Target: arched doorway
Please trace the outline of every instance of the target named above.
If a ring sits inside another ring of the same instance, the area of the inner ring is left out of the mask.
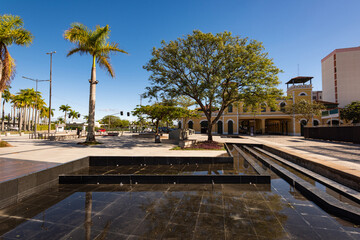
[[[301,131],[301,136],[304,136],[304,126],[308,125],[307,124],[306,120],[302,120],[300,121]]]
[[[180,121],[178,123],[178,128],[181,129],[182,125]]]
[[[223,122],[222,121],[218,121],[217,124],[217,133],[219,134],[223,134]]]
[[[228,121],[228,134],[233,134],[233,121]]]
[[[208,125],[208,121],[203,121],[200,123],[201,127],[201,133],[207,133]]]
[[[188,123],[188,127],[189,129],[193,129],[193,121],[189,121]]]

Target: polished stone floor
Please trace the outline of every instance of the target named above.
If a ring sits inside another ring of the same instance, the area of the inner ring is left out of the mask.
[[[226,175],[257,175],[256,171],[248,164],[245,168],[244,165],[238,166],[236,162],[233,164],[192,164],[170,165],[133,165],[111,166],[93,166],[75,172],[70,174],[77,175],[116,175],[120,174],[159,175]]]
[[[113,185],[74,185],[58,186],[19,204],[0,210],[0,239],[328,239],[360,239],[360,229],[348,222],[329,215],[313,203],[307,200],[282,179],[273,179],[271,185],[234,185],[230,184],[208,185]]]

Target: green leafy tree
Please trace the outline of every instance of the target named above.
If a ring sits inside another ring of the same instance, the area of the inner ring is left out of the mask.
[[[136,108],[135,109],[132,113],[135,116],[139,117],[143,115],[144,115],[149,119],[152,121],[156,128],[156,134],[159,134],[159,125],[161,121],[165,122],[170,121],[181,118],[185,114],[186,110],[182,108],[167,104],[169,103],[156,103],[152,105],[141,106]]]
[[[104,116],[99,122],[104,125],[108,125],[108,127],[109,129],[114,128],[121,128],[128,127],[130,124],[131,123],[127,120],[123,120],[118,117],[118,116],[106,115],[108,116]]]
[[[61,105],[59,108],[59,110],[64,112],[64,122],[66,125],[67,111],[68,113],[71,109],[71,108],[68,104],[64,105]]]
[[[281,91],[276,88],[279,83],[277,75],[280,71],[264,51],[262,43],[233,35],[229,32],[225,32],[214,35],[196,30],[191,34],[167,43],[163,40],[161,47],[152,49],[152,59],[143,67],[152,73],[149,79],[153,86],[147,88],[146,97],[159,97],[172,98],[180,96],[187,96],[193,99],[200,107],[208,121],[208,141],[212,141],[212,128],[228,106],[240,100],[252,104],[251,100],[255,98],[259,102],[266,102],[270,105],[275,103],[275,99],[281,95]],[[217,112],[213,111],[214,107],[219,108]]]
[[[65,121],[63,117],[58,117],[56,123],[59,124],[65,123]]]
[[[355,101],[350,104],[346,105],[340,112],[340,117],[348,121],[352,121],[354,123],[359,123],[360,121],[360,101]]]
[[[325,106],[321,104],[314,102],[309,102],[304,99],[303,99],[298,102],[293,104],[287,105],[285,108],[285,113],[289,114],[290,115],[295,115],[295,118],[299,120],[299,119],[303,119],[307,120],[305,125],[315,116],[320,116],[321,114],[321,110],[325,109]]]
[[[201,116],[198,114],[198,110],[194,109],[190,109],[188,108],[196,104],[196,102],[191,98],[187,96],[181,96],[176,99],[176,104],[184,109],[185,109],[184,113],[182,117],[183,121],[182,128],[186,131],[188,126],[186,125],[187,121],[191,118],[198,118]]]
[[[115,75],[112,65],[110,63],[110,58],[109,54],[115,52],[128,53],[123,50],[118,48],[118,44],[114,43],[108,43],[107,40],[110,34],[110,29],[108,25],[104,27],[96,26],[96,29],[92,31],[82,24],[78,23],[73,23],[70,29],[66,30],[63,37],[76,45],[77,46],[68,52],[67,56],[70,56],[75,53],[79,53],[80,55],[87,54],[92,55],[92,64],[90,84],[89,111],[88,128],[88,132],[86,142],[96,142],[95,137],[95,115],[96,85],[98,82],[96,79],[96,62],[109,73],[111,77],[114,77]]]

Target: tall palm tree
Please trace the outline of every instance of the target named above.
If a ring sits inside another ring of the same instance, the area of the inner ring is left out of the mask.
[[[13,44],[22,46],[26,46],[30,45],[33,39],[33,35],[27,30],[23,28],[23,23],[22,19],[18,16],[6,15],[0,15],[0,103],[1,101],[1,92],[9,85],[11,80],[14,76],[15,70],[15,64],[14,60],[9,53],[7,47]]]
[[[107,40],[110,34],[110,29],[108,25],[104,27],[96,26],[95,30],[88,29],[85,25],[78,23],[73,23],[70,29],[66,30],[64,34],[64,38],[77,45],[66,55],[69,56],[75,53],[83,54],[87,54],[91,55],[93,59],[92,64],[91,76],[90,85],[89,108],[89,121],[88,132],[86,142],[95,142],[95,101],[96,85],[99,81],[96,81],[96,62],[109,73],[111,77],[114,77],[114,71],[110,63],[110,58],[109,54],[115,52],[128,53],[123,50],[118,48],[118,44],[114,43],[108,43]]]
[[[61,105],[59,108],[59,110],[63,111],[65,113],[64,116],[64,121],[66,125],[66,122],[67,112],[71,110],[71,107],[67,104],[65,105]]]

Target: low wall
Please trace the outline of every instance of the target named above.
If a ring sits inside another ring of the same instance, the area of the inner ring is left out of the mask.
[[[30,196],[30,195],[38,193],[50,187],[55,186],[58,182],[58,178],[60,174],[63,174],[76,171],[89,166],[89,157],[83,158],[59,165],[26,175],[17,178],[2,182],[0,182],[0,209],[15,203],[19,202],[23,199]]]
[[[304,130],[304,138],[318,139],[327,140],[338,141],[347,142],[360,143],[360,126],[335,126],[331,127],[305,127]]]

